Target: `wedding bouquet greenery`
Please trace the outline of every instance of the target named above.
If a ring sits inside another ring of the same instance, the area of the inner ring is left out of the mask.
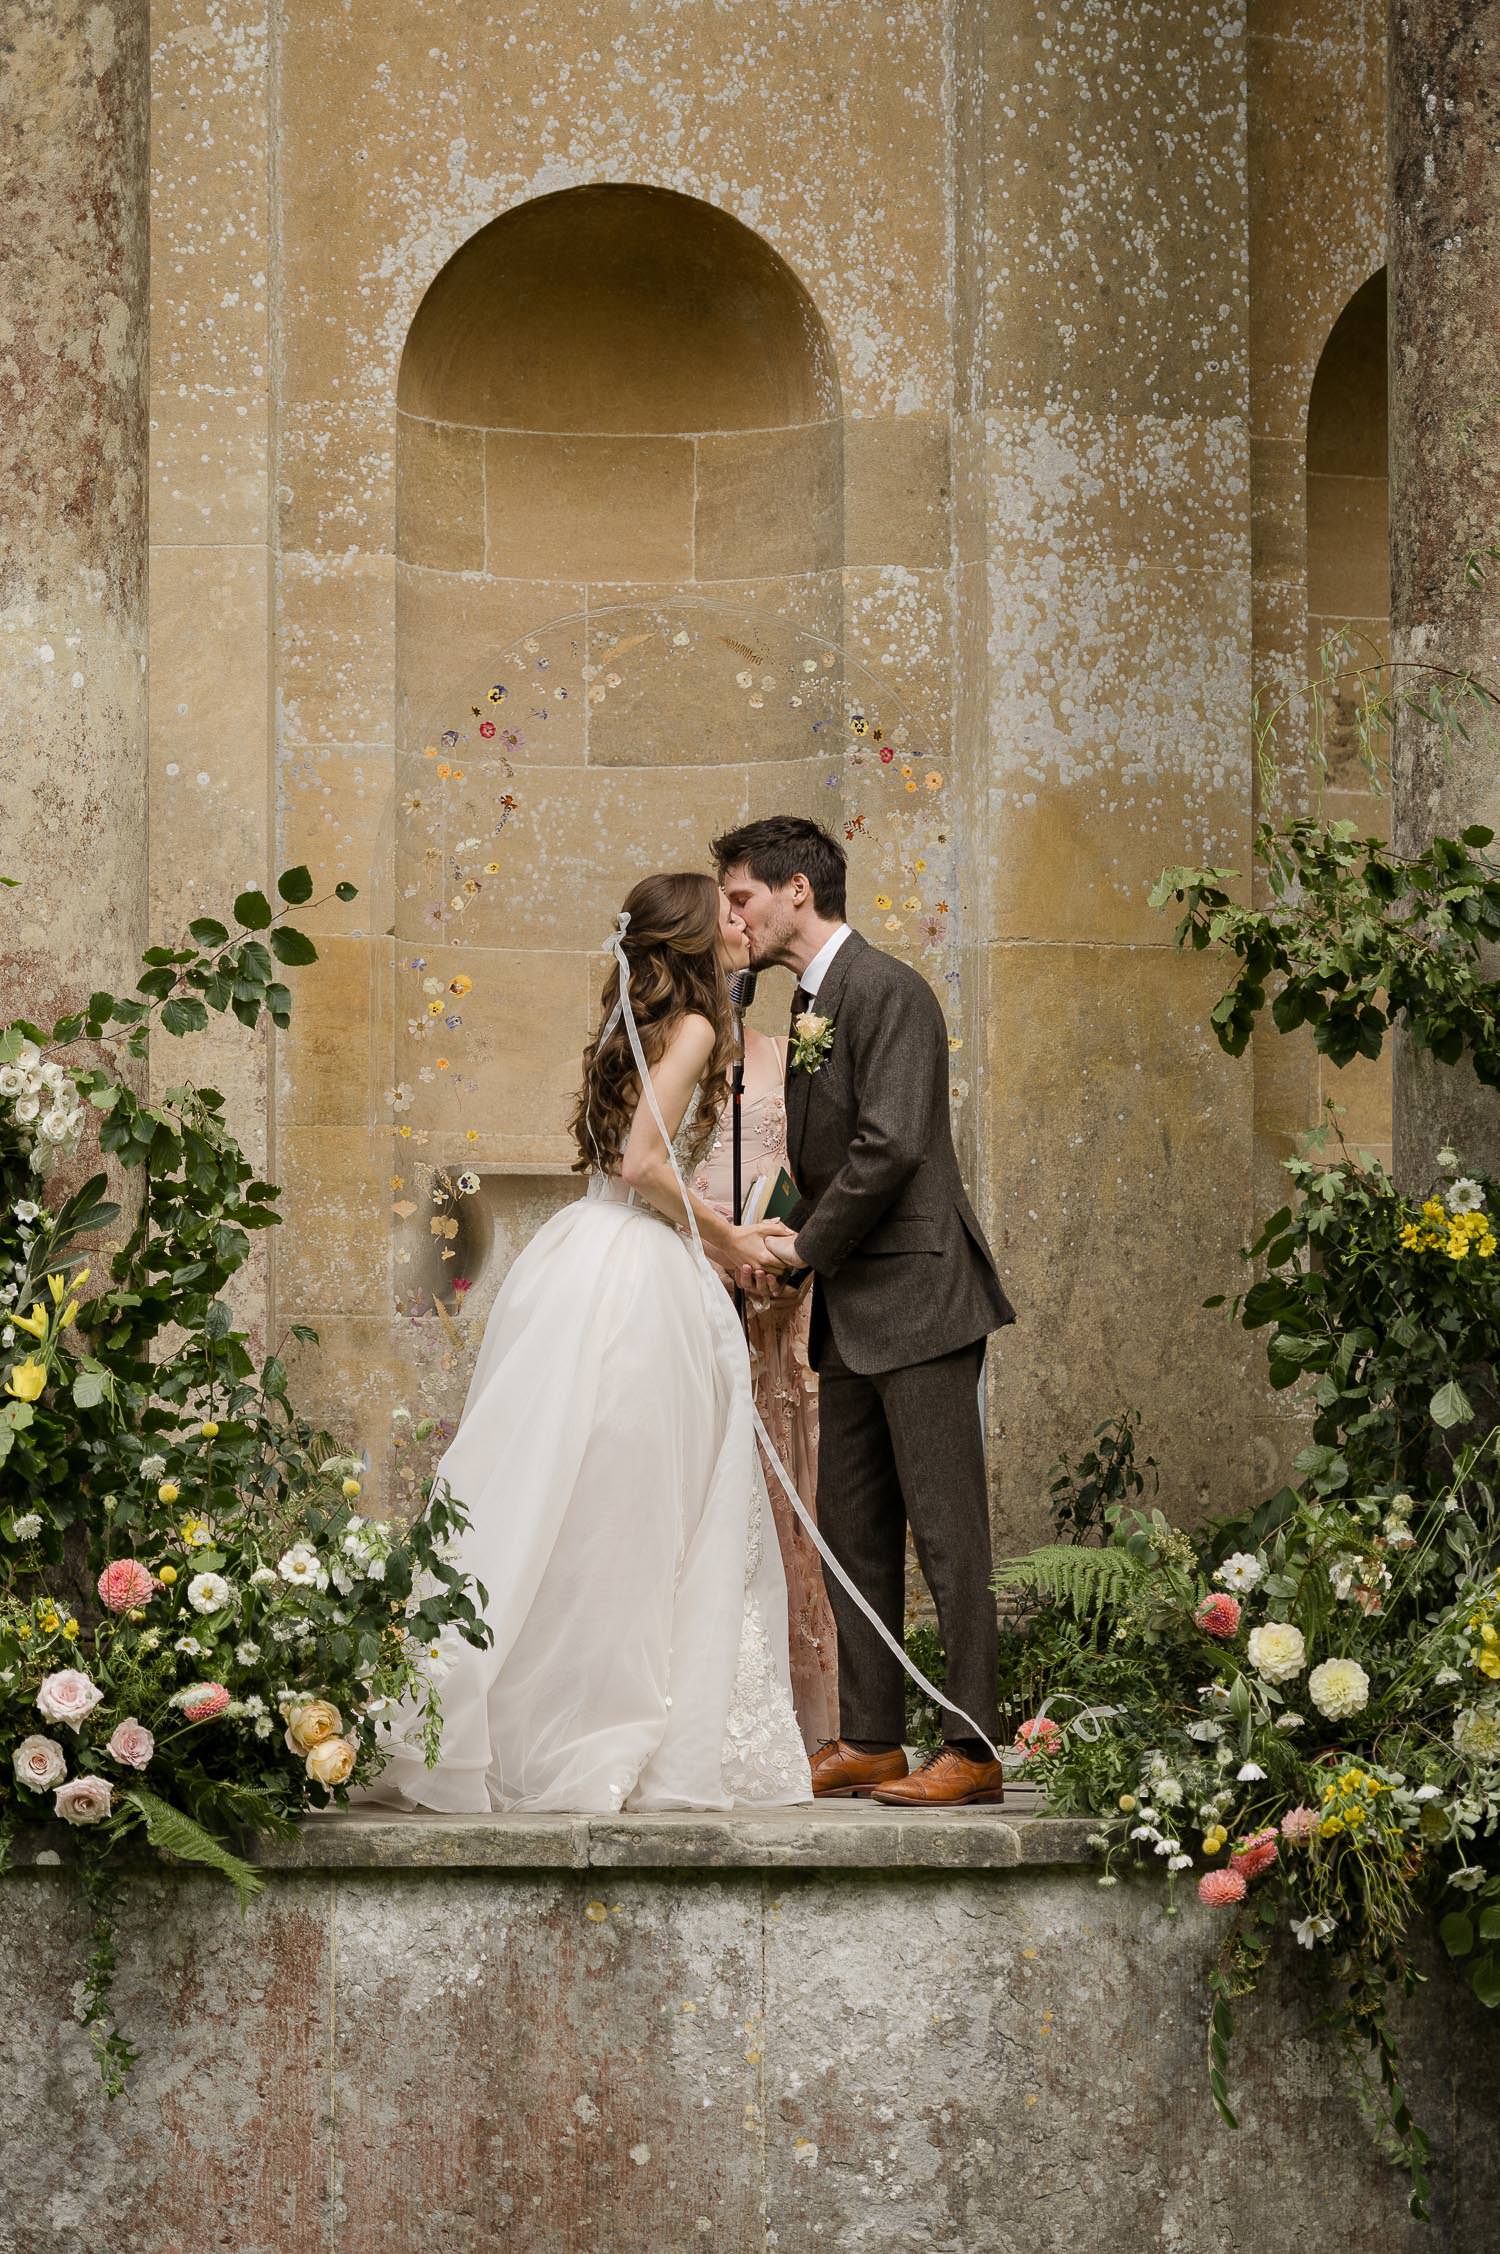
[[[140,1000],[101,994],[47,1031],[22,1019],[0,1030],[0,1810],[0,1868],[17,1827],[47,1827],[76,1861],[95,1914],[83,2009],[108,2088],[118,2091],[135,2050],[114,2027],[108,1997],[122,1842],[218,1868],[246,1899],[262,1882],[237,1848],[338,1800],[380,1769],[376,1717],[409,1701],[431,1761],[441,1734],[440,1686],[457,1640],[488,1641],[479,1591],[452,1561],[464,1510],[440,1481],[410,1524],[384,1523],[362,1510],[365,1461],[296,1413],[278,1354],[255,1364],[223,1294],[257,1230],[277,1223],[275,1186],[257,1180],[225,1125],[217,1091],[182,1085],[148,1106],[103,1065],[68,1061],[83,1036],[98,1050],[117,1037],[139,1057],[154,1006],[167,1033],[196,1031],[212,1008],[288,1023],[291,997],[272,969],[315,960],[313,942],[275,919],[265,896],[248,891],[235,902],[241,937],[209,917],[189,926],[189,946],[148,950]],[[84,1294],[103,1257],[79,1245],[121,1218],[99,1173],[49,1208],[45,1188],[94,1121],[100,1146],[140,1182],[139,1212],[100,1289]],[[402,1406],[393,1410],[393,1448],[417,1449],[434,1427]],[[278,880],[284,902],[307,901],[312,880],[299,868]]]
[[[1034,1591],[1047,1637],[1049,1694],[1018,1734],[1018,1747],[1050,1810],[1093,1815],[1105,1886],[1141,1866],[1213,1923],[1209,2076],[1215,2103],[1229,2121],[1230,2000],[1250,1990],[1279,1932],[1307,1959],[1352,2064],[1373,2059],[1384,2142],[1412,2177],[1414,2209],[1426,2212],[1428,2140],[1406,2110],[1386,2001],[1419,1981],[1410,1948],[1418,1921],[1428,1920],[1484,2005],[1500,2004],[1500,1496],[1496,1431],[1479,1419],[1456,1371],[1490,1372],[1500,1343],[1500,1267],[1492,1225],[1497,1185],[1458,1173],[1455,1153],[1442,1153],[1446,1178],[1424,1199],[1404,1200],[1379,1167],[1324,1163],[1319,1132],[1313,1153],[1288,1162],[1295,1196],[1252,1249],[1270,1269],[1234,1307],[1247,1327],[1270,1326],[1273,1380],[1310,1379],[1316,1422],[1290,1485],[1249,1516],[1184,1533],[1155,1510],[1117,1502],[1104,1513],[1100,1542],[1059,1541],[1001,1569],[998,1585]]]

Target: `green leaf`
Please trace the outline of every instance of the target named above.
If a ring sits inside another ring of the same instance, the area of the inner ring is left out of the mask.
[[[358,888],[346,880],[338,883],[335,887],[336,897],[342,902],[348,903],[358,896]]]
[[[150,1843],[160,1851],[186,1861],[202,1863],[220,1871],[234,1885],[243,1907],[265,1884],[261,1874],[230,1851],[224,1844],[187,1814],[139,1786],[119,1796],[141,1814]]]
[[[272,921],[272,911],[269,903],[262,892],[252,889],[244,892],[235,899],[233,906],[234,915],[241,926],[250,930],[260,930],[269,927]]]
[[[100,1370],[81,1369],[74,1377],[72,1388],[72,1400],[79,1409],[95,1407],[104,1398],[108,1388],[107,1374]]]
[[[215,919],[204,917],[193,920],[188,926],[189,934],[204,948],[217,948],[226,944],[229,937],[228,929]]]
[[[1500,1961],[1491,1955],[1479,1958],[1469,1969],[1470,1985],[1479,2001],[1490,2009],[1500,2005]]]
[[[305,903],[312,896],[313,882],[309,869],[303,864],[282,873],[277,880],[277,890],[283,900],[292,905]]]
[[[1461,840],[1464,845],[1476,850],[1480,850],[1492,843],[1495,832],[1480,823],[1466,827],[1461,833]]]
[[[1473,1951],[1475,1938],[1473,1922],[1467,1914],[1462,1912],[1451,1912],[1442,1919],[1439,1926],[1439,1936],[1449,1955],[1456,1958],[1468,1955]]]
[[[164,1030],[175,1036],[204,1029],[209,1021],[204,1003],[193,997],[176,997],[166,1002],[161,1015],[161,1023]]]
[[[1500,1939],[1500,1906],[1492,1905],[1483,1909],[1480,1913],[1478,1923],[1479,1934],[1483,1939],[1490,1940]]]
[[[1430,1398],[1429,1413],[1433,1422],[1441,1429],[1445,1430],[1472,1419],[1475,1412],[1457,1379],[1450,1379]]]
[[[307,965],[318,960],[317,950],[313,942],[298,930],[287,926],[279,926],[271,932],[270,942],[273,953],[281,963],[293,966]]]

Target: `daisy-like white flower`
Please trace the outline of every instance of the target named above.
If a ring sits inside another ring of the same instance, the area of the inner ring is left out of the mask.
[[[1318,1941],[1325,1938],[1335,1930],[1335,1919],[1325,1914],[1308,1916],[1294,1923],[1292,1929],[1299,1945],[1311,1951]]]
[[[1461,1177],[1450,1185],[1446,1193],[1446,1201],[1450,1211],[1456,1214],[1480,1211],[1484,1205],[1483,1191],[1478,1183],[1469,1177]]]
[[[278,1560],[278,1572],[283,1580],[294,1586],[324,1588],[327,1584],[327,1575],[316,1553],[308,1544],[298,1543],[289,1548]]]
[[[1237,1782],[1261,1781],[1265,1779],[1266,1773],[1262,1767],[1253,1761],[1247,1761],[1242,1764],[1237,1772]]]
[[[1246,1593],[1254,1588],[1263,1577],[1263,1568],[1253,1553],[1235,1552],[1226,1557],[1214,1574],[1214,1579],[1231,1592]]]
[[[259,1659],[261,1648],[257,1642],[246,1640],[236,1647],[235,1656],[237,1663],[244,1667],[252,1665]]]
[[[204,1572],[194,1576],[187,1586],[188,1601],[196,1611],[206,1615],[222,1610],[231,1598],[230,1583],[217,1573]]]

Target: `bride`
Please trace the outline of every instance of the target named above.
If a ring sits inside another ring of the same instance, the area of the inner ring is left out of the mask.
[[[791,1699],[784,1572],[755,1442],[747,1345],[715,1270],[770,1265],[760,1230],[737,1228],[683,1184],[711,1141],[736,1030],[726,979],[749,960],[743,925],[711,877],[693,873],[648,876],[628,894],[572,1124],[588,1194],[548,1220],[516,1260],[490,1312],[457,1431],[435,1471],[471,1514],[453,1561],[485,1586],[492,1645],[463,1645],[441,1687],[444,1722],[438,1765],[423,1764],[418,1717],[397,1710],[384,1727],[390,1763],[366,1797],[445,1811],[713,1809],[810,1801],[810,1773]]]

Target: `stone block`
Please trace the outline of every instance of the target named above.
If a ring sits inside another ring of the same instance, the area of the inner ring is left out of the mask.
[[[428,942],[401,941],[396,950],[390,1004],[398,1078],[413,1092],[410,1107],[394,1114],[384,1105],[377,1116],[412,1127],[415,1136],[433,1137],[450,1159],[462,1161],[467,1150],[496,1162],[569,1161],[574,1154],[566,1129],[578,1085],[578,1065],[604,974],[591,923],[580,930],[577,905],[561,946],[548,947],[533,936],[508,949],[482,940],[477,931]],[[430,976],[446,981],[460,971],[473,979],[471,992],[446,1004],[462,1025],[424,1034],[410,1030],[428,1023],[423,981]],[[601,897],[598,912],[600,944],[614,919]],[[462,1139],[470,1127],[477,1131],[473,1146]],[[389,1146],[400,1160],[402,1137]]]
[[[278,1169],[282,1226],[277,1239],[277,1288],[286,1303],[332,1312],[369,1315],[390,1306],[393,1221],[384,1178],[389,1167],[388,1137],[379,1133],[378,1124],[363,1128],[284,1125],[279,1138]]]
[[[1389,615],[1390,588],[1387,537],[1387,486],[1384,478],[1317,475],[1308,477],[1307,564],[1309,606],[1317,613],[1383,620]]]
[[[1213,1038],[1208,1014],[1222,984],[1222,966],[1163,947],[1002,946],[991,950],[984,1016],[990,1242],[1018,1319],[992,1340],[994,1424],[990,1467],[1000,1550],[1016,1555],[1045,1524],[1042,1470],[1083,1431],[1133,1405],[1145,1411],[1141,1445],[1163,1463],[1162,1508],[1179,1521],[1246,1508],[1246,1371],[1258,1350],[1221,1312],[1204,1312],[1204,1297],[1243,1288],[1238,1249],[1249,1237],[1252,1080],[1248,1062],[1224,1057]]]
[[[290,747],[278,766],[278,867],[306,865],[314,878],[314,900],[290,912],[290,920],[307,933],[341,937],[388,932],[392,925],[393,792],[394,756],[389,746],[306,746]],[[331,897],[334,884],[343,879],[357,884],[360,897],[348,904]]]
[[[319,941],[319,962],[297,977],[290,1028],[277,1036],[277,1116],[283,1123],[313,1126],[364,1127],[373,1116],[388,1065],[389,1049],[382,1056],[376,1014],[371,1005],[392,986],[392,942],[387,938],[324,938]]]
[[[903,750],[925,772],[948,772],[954,686],[952,592],[947,572],[890,567],[845,571],[845,676],[851,699],[864,705],[873,729],[877,716],[887,734],[904,719],[909,730]]]
[[[800,427],[705,434],[697,439],[692,572],[698,581],[789,575],[837,568],[843,550],[843,472],[840,424],[823,422]]]
[[[901,565],[913,570],[946,569],[949,561],[951,496],[949,427],[946,417],[899,415],[850,420],[843,425],[844,561],[854,567]]]
[[[398,418],[396,456],[396,540],[403,563],[450,572],[483,572],[486,560],[486,521],[485,434],[481,431],[401,414]]]
[[[394,702],[394,562],[390,556],[352,554],[335,559],[299,553],[282,555],[277,588],[275,639],[281,740],[284,744],[335,743],[371,745],[391,743]]]
[[[396,652],[397,739],[403,753],[418,754],[452,728],[463,738],[456,750],[462,761],[498,758],[489,747],[500,741],[504,759],[513,764],[573,765],[583,761],[587,707],[581,673],[586,591],[581,583],[506,579],[425,569],[401,562],[396,573]],[[498,737],[484,740],[477,732],[482,719],[494,720]],[[489,694],[497,685],[507,692],[495,707]],[[547,657],[547,671],[537,671],[537,656]]]
[[[161,545],[204,542],[244,545],[266,540],[269,521],[270,414],[266,391],[257,387],[220,390],[208,383],[158,388],[152,400],[149,437],[150,455],[149,517],[152,541]]]
[[[1160,941],[1166,921],[1149,908],[1148,891],[1163,867],[1183,863],[1248,869],[1251,759],[1247,573],[1202,574],[1107,563],[992,579],[990,730],[991,933],[1002,938]]]
[[[694,448],[690,440],[669,437],[489,431],[485,443],[486,569],[494,576],[533,579],[679,579],[693,571]]]
[[[1026,569],[1051,570],[1071,559],[1104,555],[1128,559],[1131,564],[1222,571],[1244,561],[1250,525],[1251,468],[1244,416],[1084,411],[1071,401],[993,409],[983,423],[983,470],[988,554]]]
[[[627,768],[734,767],[815,755],[818,725],[829,739],[844,721],[836,626],[831,652],[792,622],[795,581],[764,581],[764,601],[751,607],[740,599],[704,602],[693,586],[648,591],[614,587],[608,605],[589,614],[583,647],[592,677],[580,683],[587,714],[587,756],[591,766]],[[824,602],[812,611],[821,621],[828,613]],[[780,615],[783,600],[792,616]]]
[[[423,1878],[424,1945],[414,1953],[402,1890],[380,1875],[340,1883],[336,1912],[341,2012],[333,2053],[336,2176],[343,2249],[395,2254],[438,2240],[454,2254],[487,2254],[499,2242],[521,2254],[605,2245],[749,2248],[760,2245],[760,1915],[753,1885],[699,1889],[619,1876],[540,1881],[433,1873]],[[455,2107],[452,2076],[459,2063],[471,2095]]]
[[[277,519],[281,546],[287,550],[342,557],[352,551],[389,555],[396,547],[397,421],[390,408],[321,401],[282,400],[277,438]]]

